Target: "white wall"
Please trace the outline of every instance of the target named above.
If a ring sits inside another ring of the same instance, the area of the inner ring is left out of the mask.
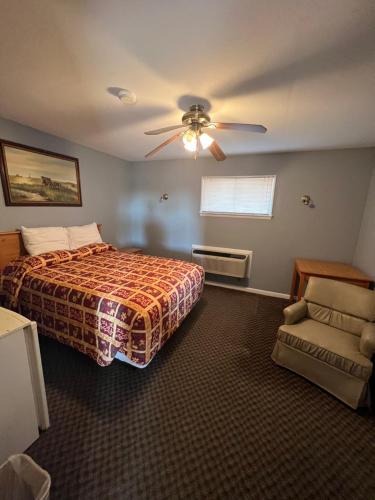
[[[367,200],[355,253],[354,258],[354,264],[368,274],[375,280],[375,165],[368,191]]]
[[[128,232],[126,209],[127,197],[127,165],[123,160],[110,156],[14,122],[0,118],[0,138],[24,144],[79,158],[83,207],[6,207],[2,190],[0,196],[0,231],[13,230],[23,225],[30,226],[66,225],[84,224],[94,221],[103,224],[103,234],[105,239],[116,244],[126,243]]]
[[[192,243],[254,250],[252,277],[250,285],[255,288],[283,292],[289,292],[294,257],[301,257],[352,262],[366,199],[366,195],[375,159],[375,149],[364,149],[237,156],[220,163],[210,159],[140,162],[132,162],[130,176],[130,208],[131,232],[133,243],[144,247],[152,254],[189,258]],[[277,174],[277,182],[273,217],[272,221],[262,220],[199,216],[201,181],[202,175],[247,175],[263,174]],[[309,194],[317,206],[313,209],[305,207],[300,200],[302,194]],[[160,195],[165,192],[169,193],[169,201],[159,203]]]

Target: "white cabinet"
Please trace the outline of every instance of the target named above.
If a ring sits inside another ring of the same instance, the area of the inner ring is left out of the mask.
[[[49,418],[40,355],[36,324],[18,314],[0,307],[0,464],[10,455],[22,452],[32,444],[39,436],[39,429],[47,429],[49,425]]]

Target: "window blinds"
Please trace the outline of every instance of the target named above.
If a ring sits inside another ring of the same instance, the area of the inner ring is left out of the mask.
[[[226,176],[220,177],[216,176],[202,177],[201,206],[200,215],[226,215],[239,216],[272,217],[273,200],[276,176],[272,175],[265,176]]]

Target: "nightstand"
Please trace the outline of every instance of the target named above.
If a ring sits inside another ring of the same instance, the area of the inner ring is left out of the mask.
[[[142,248],[132,247],[123,247],[118,249],[119,251],[124,253],[139,254],[143,254],[143,250]]]

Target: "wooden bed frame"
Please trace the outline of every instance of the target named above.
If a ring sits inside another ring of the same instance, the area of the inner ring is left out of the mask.
[[[21,231],[17,230],[16,231],[4,232],[0,232],[0,273],[7,263],[20,257],[27,254],[25,247],[24,247],[22,238]],[[98,224],[98,229],[101,234],[102,225]]]

